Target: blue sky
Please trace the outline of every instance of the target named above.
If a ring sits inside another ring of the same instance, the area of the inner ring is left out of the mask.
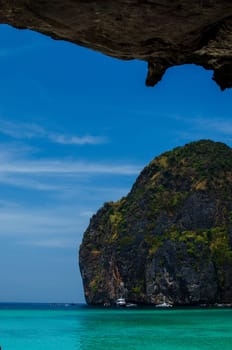
[[[211,79],[212,73],[194,65],[188,65],[169,69],[161,83],[154,88],[145,88],[146,63],[137,61],[123,62],[65,42],[57,41],[30,31],[21,31],[2,25],[0,32],[0,190],[0,243],[1,247],[0,276],[1,283],[0,302],[12,301],[65,302],[83,302],[83,291],[78,266],[78,248],[91,216],[104,202],[118,199],[127,193],[143,167],[158,154],[188,142],[204,138],[222,141],[232,146],[231,89],[222,93]]]

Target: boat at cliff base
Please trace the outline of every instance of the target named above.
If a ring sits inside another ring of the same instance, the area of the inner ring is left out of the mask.
[[[126,302],[125,298],[118,298],[116,301],[116,305],[119,307],[125,307],[126,306]]]
[[[156,305],[154,306],[157,308],[172,308],[173,306],[173,305],[169,303],[164,302]]]
[[[126,298],[118,298],[116,301],[116,305],[117,307],[121,307],[132,308],[137,307],[137,304],[133,303],[127,303],[125,299]]]

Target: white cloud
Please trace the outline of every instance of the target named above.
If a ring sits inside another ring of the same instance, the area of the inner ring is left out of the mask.
[[[4,134],[11,137],[15,139],[20,139],[22,140],[35,138],[40,139],[46,139],[53,143],[65,145],[93,145],[104,144],[108,142],[108,138],[104,137],[89,135],[82,136],[72,135],[67,135],[51,131],[46,130],[42,127],[36,124],[32,123],[21,123],[11,122],[0,119],[0,133]]]
[[[96,163],[84,162],[61,160],[57,160],[51,159],[50,161],[46,160],[40,160],[36,161],[30,160],[26,160],[18,161],[14,163],[2,162],[0,164],[0,173],[17,174],[58,174],[62,175],[66,174],[75,175],[81,174],[92,175],[99,175],[103,174],[110,175],[136,175],[140,172],[140,167],[136,165],[132,165],[103,163]]]
[[[83,233],[86,229],[90,218],[85,215],[88,209],[83,213],[79,207],[73,206],[74,207],[68,206],[64,207],[60,206],[55,206],[46,208],[40,207],[22,206],[18,204],[6,202],[5,204],[2,200],[0,211],[0,219],[1,225],[0,236],[3,240],[5,236],[13,241],[16,245],[34,246],[44,248],[59,248],[64,249],[76,247],[77,250],[81,242]]]
[[[138,175],[139,167],[133,164],[127,165],[101,163],[81,162],[68,160],[42,159],[36,161],[28,158],[30,153],[26,153],[26,159],[21,151],[12,149],[1,154],[0,165],[0,181],[2,192],[0,203],[0,219],[1,225],[0,236],[11,236],[19,242],[19,244],[34,245],[38,247],[54,247],[67,248],[78,244],[81,240],[82,234],[85,230],[92,215],[105,201],[117,199],[128,192],[128,189],[117,186],[117,180],[114,188],[111,181],[107,183],[99,177],[97,181],[98,185],[92,181],[92,176],[101,175],[108,175],[111,180],[113,175],[122,176]],[[19,192],[15,191],[13,187],[39,191],[28,195],[28,191],[25,197]],[[15,198],[13,203],[8,200],[3,198]],[[5,197],[5,190],[7,187],[7,197]],[[91,179],[87,180],[89,176]]]
[[[224,120],[221,118],[216,119],[214,118],[196,118],[195,121],[195,126],[196,124],[199,128],[203,127],[207,129],[209,131],[211,130],[215,132],[220,133],[227,135],[232,135],[232,120],[230,123],[228,120]]]
[[[79,161],[75,159],[43,159],[34,160],[39,154],[33,154],[34,150],[26,149],[23,147],[11,148],[4,145],[0,151],[0,185],[12,188],[18,188],[41,192],[49,192],[49,196],[55,196],[61,200],[69,201],[76,197],[90,198],[94,199],[103,198],[108,200],[121,197],[127,193],[130,186],[130,179],[134,179],[139,173],[142,167],[135,164],[116,163],[112,164],[107,162],[103,163]],[[124,177],[129,185],[122,186],[117,182],[117,177]]]
[[[20,139],[29,139],[35,137],[43,137],[45,136],[45,132],[43,128],[42,128],[36,124],[19,123],[15,123],[7,121],[6,121],[2,119],[0,121],[0,132],[13,138]]]
[[[83,136],[84,137],[76,136],[70,136],[58,134],[49,134],[48,137],[52,142],[65,145],[94,145],[107,143],[107,138],[105,137],[89,136],[91,135]]]
[[[192,117],[172,116],[172,119],[174,119],[181,124],[181,129],[186,125],[188,127],[183,130],[178,130],[177,127],[174,131],[177,136],[178,142],[179,140],[190,141],[202,139],[206,139],[206,138],[224,142],[231,143],[232,139],[232,120],[231,122],[227,119],[221,117],[215,118],[217,117],[203,117],[195,116],[197,117]]]
[[[8,211],[1,208],[0,216],[1,228],[0,235],[30,235],[53,234],[58,235],[77,231],[78,224],[75,220],[75,227],[74,225],[73,218],[71,221],[70,214],[66,219],[63,215],[59,217],[56,213],[48,210],[45,212],[40,209],[38,210],[23,209],[18,208],[17,211],[12,210]]]
[[[218,118],[214,117],[209,118],[207,117],[192,117],[186,118],[188,117],[175,116],[174,119],[183,122],[187,124],[191,124],[196,130],[201,131],[203,130],[205,133],[205,131],[212,132],[210,131],[217,132],[218,134],[222,134],[231,135],[232,133],[232,122],[228,121],[228,119],[224,119],[221,117]]]
[[[0,235],[10,235],[30,238],[32,236],[37,238],[37,240],[44,239],[44,236],[49,239],[54,237],[60,239],[73,237],[77,240],[77,236],[81,234],[83,229],[88,221],[88,217],[81,214],[87,212],[87,210],[83,209],[76,205],[70,206],[69,205],[65,206],[54,205],[46,207],[42,205],[34,207],[28,204],[26,205],[22,205],[18,203],[3,202],[2,200],[0,210],[0,218],[1,226]]]
[[[82,236],[88,225],[91,217],[97,210],[106,201],[120,198],[117,188],[111,189],[113,193],[104,193],[105,188],[101,188],[103,193],[99,194],[100,188],[89,188],[80,186],[78,194],[78,189],[74,189],[72,198],[63,198],[61,199],[45,197],[46,200],[39,198],[32,202],[20,197],[16,197],[13,201],[1,199],[0,202],[0,223],[1,221],[0,238],[9,237],[15,244],[35,246],[43,248],[61,247],[59,248],[77,247],[81,242]]]
[[[7,173],[9,174],[1,174],[0,172],[0,184],[2,184],[17,187],[41,191],[57,191],[61,188],[57,185],[54,185],[54,183],[50,183],[46,181],[42,181],[37,179],[32,179],[27,176],[28,177],[14,175]]]
[[[0,145],[0,183],[2,192],[0,204],[0,218],[1,226],[0,235],[4,241],[6,235],[12,237],[15,244],[29,245],[44,248],[60,247],[65,248],[76,246],[81,242],[82,235],[88,225],[90,216],[106,201],[118,199],[128,191],[122,183],[118,184],[116,176],[126,177],[130,182],[130,176],[134,177],[140,172],[141,167],[133,163],[80,161],[76,159],[66,158],[39,158],[39,150],[32,148],[20,143],[21,139],[52,137],[36,124],[28,124],[16,125],[6,122],[0,123],[0,132],[4,133],[13,138],[14,142]],[[69,140],[65,135],[55,142],[89,143],[103,142],[103,139],[95,139],[88,135],[83,139],[74,137]],[[13,198],[15,202],[11,203],[9,198]],[[29,191],[22,192],[21,189]]]

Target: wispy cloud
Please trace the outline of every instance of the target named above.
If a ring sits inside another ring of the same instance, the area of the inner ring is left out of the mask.
[[[7,121],[6,121],[2,119],[0,121],[0,131],[1,133],[16,139],[26,139],[37,138],[41,138],[45,137],[46,133],[44,129],[36,124],[32,123],[31,124],[23,123],[15,123]]]
[[[8,148],[5,146],[0,152],[0,184],[6,186],[43,192],[55,192],[67,199],[81,192],[82,196],[84,192],[88,193],[92,192],[99,196],[98,192],[105,193],[104,197],[109,196],[116,191],[112,185],[112,181],[117,182],[116,177],[123,177],[128,179],[133,178],[138,175],[142,167],[137,164],[121,162],[104,162],[78,161],[77,159],[63,158],[58,159],[50,158],[42,158],[35,160],[38,155],[33,153],[33,150],[23,148]],[[125,189],[118,188],[119,196],[127,193]],[[102,176],[106,179],[110,179],[109,185],[103,184]],[[120,188],[120,184],[115,186]]]
[[[37,208],[31,209],[29,207],[25,208],[19,206],[15,208],[1,208],[0,217],[1,224],[1,228],[0,235],[17,235],[24,236],[39,235],[43,234],[47,235],[55,234],[53,235],[76,233],[78,225],[78,221],[74,215],[72,218],[70,207],[68,216],[68,209],[62,211],[62,213],[60,208],[46,209]]]
[[[136,165],[131,165],[103,163],[94,163],[73,161],[59,160],[40,160],[36,161],[30,160],[26,160],[14,163],[14,164],[5,162],[0,163],[0,172],[3,173],[16,174],[14,173],[23,174],[61,174],[59,175],[65,174],[76,175],[80,174],[95,175],[107,174],[114,175],[135,175],[139,173],[140,167]]]
[[[82,137],[78,136],[70,136],[58,134],[49,134],[48,137],[52,142],[65,145],[94,145],[107,143],[107,138],[105,137],[100,137],[88,135]]]
[[[0,154],[0,171],[1,175],[8,174],[21,174],[48,175],[50,174],[54,176],[55,174],[59,175],[68,176],[81,174],[93,176],[101,174],[110,175],[116,175],[129,176],[138,174],[142,167],[136,164],[131,164],[112,162],[103,162],[79,161],[75,159],[65,158],[58,159],[50,158],[40,158],[36,161],[35,158],[31,158],[30,149],[25,150],[24,145],[20,151],[20,147],[16,148],[3,149]]]
[[[1,225],[0,236],[14,237],[15,244],[26,245],[31,245],[41,247],[65,248],[79,246],[83,233],[87,226],[89,218],[86,214],[88,210],[87,208],[82,212],[81,207],[74,205],[73,207],[56,205],[45,208],[41,206],[33,207],[29,205],[23,206],[17,203],[13,203],[1,201],[0,206],[0,219]]]
[[[59,186],[42,179],[34,179],[27,176],[18,176],[18,174],[11,174],[7,173],[7,174],[0,173],[0,184],[5,185],[16,187],[24,189],[29,189],[39,191],[58,191],[62,188]]]
[[[4,134],[10,137],[15,139],[26,140],[35,138],[40,139],[46,139],[51,142],[64,145],[95,145],[107,143],[108,139],[105,137],[89,135],[80,136],[74,135],[67,135],[47,130],[39,125],[32,123],[18,123],[6,121],[2,119],[0,121],[0,133]]]
[[[194,127],[200,130],[204,129],[205,130],[211,131],[215,131],[219,133],[228,134],[232,134],[232,120],[231,122],[221,117],[210,117],[212,118],[206,117],[189,117],[175,116],[174,119],[178,120],[187,124],[191,124]]]
[[[80,160],[75,157],[68,156],[52,157],[41,156],[40,150],[29,145],[37,143],[24,142],[36,138],[49,140],[54,143],[67,144],[97,144],[106,142],[105,138],[88,135],[84,137],[64,135],[60,133],[50,132],[36,124],[14,123],[0,120],[0,133],[7,135],[9,139],[7,144],[0,144],[0,187],[2,194],[0,204],[0,218],[1,226],[0,235],[4,241],[6,235],[11,236],[16,244],[46,248],[66,248],[78,246],[91,216],[105,201],[117,199],[128,192],[127,185],[141,171],[141,166],[132,162],[108,161],[99,162],[88,160]],[[4,198],[15,200],[15,204],[4,200]],[[119,179],[127,179],[122,183]]]
[[[193,140],[207,138],[224,141],[225,142],[232,142],[232,121],[230,122],[229,120],[222,117],[201,117],[197,116],[195,117],[191,117],[173,116],[173,119],[180,123],[181,131],[176,128],[175,132],[178,136],[178,139],[189,141],[189,140]],[[183,130],[183,126],[187,126],[185,131]]]
[[[205,128],[209,131],[211,130],[212,131],[226,135],[232,135],[232,121],[225,120],[222,118],[214,119],[216,118],[197,118],[194,120],[192,120],[193,123],[200,128],[204,127]]]

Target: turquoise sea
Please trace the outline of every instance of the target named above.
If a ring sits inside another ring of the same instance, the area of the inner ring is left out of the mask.
[[[9,305],[1,304],[0,309],[0,344],[3,350],[80,350],[97,350],[101,349],[110,350],[138,350],[197,350],[201,349],[220,350],[232,350],[232,309],[172,309],[168,310],[148,309],[98,309],[81,306],[55,305]]]

